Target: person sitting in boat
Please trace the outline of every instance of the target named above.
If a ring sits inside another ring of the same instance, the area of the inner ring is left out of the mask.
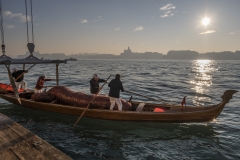
[[[90,82],[90,90],[91,94],[97,94],[100,88],[99,83],[102,82],[106,82],[106,80],[102,79],[99,78],[97,74],[94,74],[92,79],[88,82]]]
[[[28,82],[24,81],[24,74],[28,72],[27,70],[18,70],[14,67],[13,69],[12,67],[12,77],[14,78],[16,86],[19,91],[20,87],[24,89],[24,92],[26,92],[27,88],[27,83]]]
[[[44,85],[45,80],[46,81],[50,81],[55,79],[47,79],[47,76],[45,75],[43,75],[39,77],[37,83],[35,87],[35,93],[42,93],[42,88],[46,88]]]
[[[124,91],[123,85],[120,79],[120,75],[118,74],[116,74],[115,79],[111,80],[109,84],[108,83],[108,87],[110,87],[109,95],[111,106],[110,105],[110,110],[114,110],[113,109],[115,105],[115,102],[118,106],[118,110],[121,110],[122,112],[122,105],[120,97],[120,89],[123,93]]]

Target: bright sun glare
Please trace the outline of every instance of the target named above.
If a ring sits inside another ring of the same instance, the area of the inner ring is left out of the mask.
[[[206,26],[210,23],[210,19],[208,17],[204,17],[206,18],[202,19],[202,23],[205,27]]]

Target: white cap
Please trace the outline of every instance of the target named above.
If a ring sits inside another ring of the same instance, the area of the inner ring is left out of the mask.
[[[99,75],[95,74],[92,76],[98,78],[98,76]]]
[[[12,72],[17,71],[17,70],[14,66],[12,69]]]
[[[44,74],[41,76],[46,78],[48,77]]]

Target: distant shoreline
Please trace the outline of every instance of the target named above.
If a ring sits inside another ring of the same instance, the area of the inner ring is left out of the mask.
[[[230,52],[232,51],[215,52],[201,53],[195,52],[197,51],[186,50],[174,51],[170,51],[165,55],[161,53],[153,52],[146,52],[142,53],[132,52],[129,47],[127,47],[129,48],[119,55],[107,54],[90,53],[80,54],[65,55],[64,53],[54,53],[50,54],[46,53],[45,54],[41,54],[38,52],[34,52],[33,55],[39,58],[44,57],[44,59],[58,59],[72,61],[88,59],[118,59],[142,59],[171,60],[195,60],[199,59],[218,60],[240,60],[240,51]],[[25,55],[19,55],[18,58],[25,58],[30,55],[28,51]]]

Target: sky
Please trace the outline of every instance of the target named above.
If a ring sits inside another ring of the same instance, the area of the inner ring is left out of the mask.
[[[171,50],[189,50],[196,51],[200,53],[240,50],[240,0],[143,0],[32,0],[33,26],[34,40],[32,37],[32,29],[31,22],[28,23],[29,43],[34,41],[35,47],[35,51],[42,53],[64,53],[68,55],[82,53],[90,53],[113,54],[118,55],[129,46],[133,52],[156,52],[166,54]],[[25,1],[23,0],[2,0],[3,23],[4,33],[4,40],[6,47],[6,55],[11,56],[15,56],[25,54],[28,49]],[[28,18],[30,21],[30,0],[27,0],[28,4]]]

